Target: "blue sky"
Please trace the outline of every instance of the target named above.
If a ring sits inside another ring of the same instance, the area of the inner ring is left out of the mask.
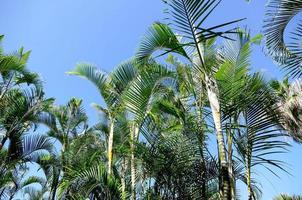
[[[0,0],[0,34],[5,34],[4,46],[7,51],[12,51],[22,46],[32,51],[28,66],[32,70],[41,74],[45,83],[46,94],[50,97],[56,97],[58,105],[65,103],[72,97],[83,98],[86,109],[93,123],[97,119],[96,112],[90,107],[90,103],[95,102],[100,103],[102,102],[95,88],[86,81],[64,74],[74,68],[77,62],[87,61],[95,64],[104,70],[109,72],[120,62],[127,59],[133,55],[142,36],[153,21],[161,21],[164,17],[163,11],[164,6],[161,0],[114,0],[109,1],[99,0]],[[292,176],[279,172],[281,179],[277,178],[259,169],[256,178],[262,183],[263,199],[268,200],[273,196],[281,192],[298,194],[302,187],[302,170],[298,170],[301,165],[301,146],[295,145],[288,154],[278,157],[289,163]],[[224,0],[206,24],[214,25],[219,23],[241,18],[247,18],[240,26],[248,26],[253,33],[258,33],[261,29],[264,12],[265,1],[254,1],[248,4],[243,0]],[[253,70],[263,72],[267,78],[282,78],[280,71],[270,59],[265,57],[260,47],[255,47],[252,57]],[[243,195],[241,199],[247,199]]]

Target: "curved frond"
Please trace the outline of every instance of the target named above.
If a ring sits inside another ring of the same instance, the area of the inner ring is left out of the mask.
[[[22,158],[24,158],[26,160],[35,162],[38,158],[39,157],[45,154],[42,152],[46,152],[50,154],[53,152],[53,143],[49,137],[44,135],[29,135],[24,137],[23,136],[22,143],[23,148],[22,153]]]
[[[82,64],[78,64],[74,70],[67,73],[69,74],[79,76],[83,78],[87,79],[93,83],[97,88],[106,101],[106,98],[108,94],[107,88],[108,89],[108,74],[100,70],[94,66],[90,64],[84,63],[80,63]]]
[[[170,28],[168,25],[160,23],[154,23],[149,29],[145,36],[144,37],[141,42],[138,50],[136,54],[136,58],[137,58],[139,62],[144,62],[148,61],[151,56],[155,51],[160,50],[165,51],[162,55],[167,53],[174,52],[184,56],[184,57],[188,58],[188,56],[185,51],[184,48],[185,45],[180,43],[179,39]]]
[[[139,74],[136,79],[133,80],[129,86],[129,87],[125,92],[122,97],[126,106],[134,115],[137,121],[143,119],[146,114],[150,108],[150,103],[152,100],[152,95],[157,92],[157,88],[162,84],[169,79],[173,79],[174,73],[166,68],[160,65],[154,63],[149,66],[150,68],[146,69]]]
[[[105,167],[101,164],[95,164],[86,168],[76,168],[72,169],[72,168],[68,169],[67,173],[66,173],[65,177],[59,186],[59,197],[66,196],[74,197],[74,195],[80,195],[86,198],[91,195],[95,195],[100,198],[109,199],[120,199],[119,182],[113,177],[108,175]]]
[[[293,77],[300,77],[302,74],[301,66],[301,62],[302,58],[300,53],[301,51],[301,47],[298,42],[290,45],[286,44],[284,39],[285,35],[285,30],[287,26],[293,17],[297,15],[302,9],[302,0],[270,0],[267,6],[266,17],[264,21],[264,27],[263,25],[266,47],[268,52],[274,60],[278,62],[284,69],[289,76]],[[301,37],[301,27],[298,23],[298,27],[293,34],[294,40]]]

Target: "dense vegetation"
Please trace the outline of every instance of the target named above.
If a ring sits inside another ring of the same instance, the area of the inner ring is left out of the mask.
[[[248,30],[235,27],[236,20],[204,28],[204,24],[220,1],[212,0],[169,0],[165,2],[168,9],[168,19],[163,23],[156,22],[150,27],[142,40],[134,57],[120,64],[109,74],[88,63],[79,64],[68,74],[84,78],[94,84],[105,105],[94,105],[101,117],[97,124],[91,125],[82,106],[82,100],[74,98],[64,105],[54,105],[54,98],[46,98],[39,76],[27,69],[26,65],[30,52],[25,52],[23,48],[12,54],[7,54],[0,48],[0,158],[0,199],[53,199],[162,199],[246,199],[253,200],[261,198],[261,184],[256,180],[255,169],[265,170],[278,176],[280,172],[287,173],[286,164],[275,155],[288,152],[290,145],[285,138],[289,137],[300,143],[302,139],[301,131],[302,123],[302,83],[292,78],[300,77],[302,71],[300,66],[301,56],[300,46],[301,27],[297,28],[293,42],[288,46],[284,43],[283,36],[286,25],[302,6],[302,1],[270,1],[264,26],[264,37],[267,53],[288,72],[283,81],[268,80],[260,73],[252,71],[250,57],[253,45],[261,45],[262,35],[250,35]],[[302,199],[302,197],[282,194],[274,199]],[[241,197],[239,183],[244,184],[248,192],[248,197]],[[37,133],[38,126],[44,127],[45,133]],[[279,20],[271,20],[272,16]]]

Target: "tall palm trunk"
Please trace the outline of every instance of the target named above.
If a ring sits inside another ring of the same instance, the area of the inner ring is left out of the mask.
[[[0,193],[0,199],[2,199],[2,196],[5,190],[4,186]]]
[[[201,152],[202,164],[202,189],[201,194],[203,199],[206,199],[207,197],[207,170],[205,158],[203,150],[201,150],[200,154]]]
[[[246,163],[246,180],[248,196],[248,200],[253,200],[253,194],[251,182],[251,154],[252,154],[250,150],[252,145],[248,144],[247,149],[247,153],[245,161]]]
[[[134,123],[132,127],[131,134],[131,161],[130,165],[131,169],[131,192],[132,200],[136,200],[136,165],[135,160],[136,162],[135,155],[135,143],[137,139],[139,130],[138,125]]]
[[[234,172],[232,157],[233,155],[232,144],[233,146],[233,140],[232,135],[231,128],[229,128],[228,135],[227,144],[228,142],[228,168],[230,179],[230,184],[231,200],[235,200],[236,198],[236,182]]]
[[[202,175],[201,181],[202,181],[201,185],[202,187],[201,191],[202,199],[206,199],[207,197],[207,169],[205,157],[204,153],[205,141],[204,143],[205,139],[204,134],[205,134],[202,127],[203,127],[204,120],[203,122],[203,116],[202,107],[203,107],[202,102],[203,98],[202,100],[201,96],[198,100],[195,95],[195,99],[197,106],[197,113],[198,121],[197,119],[198,132],[199,148],[202,161]]]
[[[12,200],[14,198],[14,194],[10,196],[9,199],[10,200]]]
[[[251,168],[247,169],[247,175],[246,173],[247,178],[247,182],[248,196],[248,200],[253,200],[252,190],[251,185],[250,173],[250,169]]]
[[[6,135],[5,138],[4,136],[0,144],[0,151],[2,149],[4,145],[8,138]]]
[[[113,118],[110,117],[109,133],[108,142],[108,173],[109,175],[112,173],[112,169],[113,153],[113,143],[114,127],[114,122]]]
[[[66,167],[67,163],[66,163],[67,161],[65,156],[65,152],[66,152],[68,146],[67,141],[65,138],[63,141],[61,152],[62,166],[62,170],[64,174],[66,171]]]
[[[126,198],[126,173],[128,162],[128,160],[124,157],[122,160],[121,178],[121,182],[122,198],[124,200],[126,200],[127,196]]]
[[[49,196],[49,199],[51,200],[55,200],[56,194],[56,189],[55,189],[51,192],[51,196]]]
[[[228,162],[226,154],[226,150],[223,132],[222,131],[221,114],[220,109],[220,105],[218,97],[218,86],[216,81],[212,76],[211,78],[205,68],[203,55],[204,51],[204,46],[200,43],[197,42],[197,37],[194,33],[195,39],[197,53],[197,57],[193,58],[193,63],[196,67],[202,65],[204,72],[203,72],[205,79],[206,88],[211,109],[215,127],[216,131],[216,138],[218,146],[219,162],[220,172],[219,183],[220,193],[221,199],[227,200],[231,200],[230,177],[228,167]]]
[[[220,106],[217,93],[217,84],[215,80],[210,78],[205,73],[206,84],[208,96],[208,98],[212,112],[214,122],[216,131],[217,142],[218,144],[218,151],[220,164],[220,168],[221,190],[220,192],[222,199],[228,200],[231,199],[230,184],[230,178],[228,168],[228,163],[226,155],[226,151],[223,132],[222,133],[221,121],[221,117]]]

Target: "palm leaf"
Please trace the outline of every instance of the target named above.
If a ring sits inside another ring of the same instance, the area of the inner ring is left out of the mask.
[[[29,161],[36,161],[42,154],[43,156],[45,152],[51,154],[53,153],[53,143],[50,138],[44,135],[29,135],[22,138],[22,148],[23,146],[22,154],[22,158]]]
[[[300,12],[302,8],[302,0],[270,0],[267,6],[266,17],[264,21],[264,27],[263,25],[266,47],[268,52],[274,60],[278,62],[286,72],[288,76],[295,77],[301,77],[302,71],[300,66],[301,60],[301,53],[300,55],[301,48],[297,39],[297,36],[299,39],[301,35],[301,31],[300,24],[293,34],[294,40],[294,44],[289,45],[285,44],[284,38],[285,36],[285,30],[290,20]]]
[[[95,85],[102,96],[103,96],[105,100],[105,102],[108,95],[108,75],[104,72],[98,69],[94,66],[90,64],[84,63],[80,63],[82,64],[78,64],[74,70],[67,73],[68,74],[72,75],[76,75],[89,80],[90,81]]]
[[[90,167],[82,168],[69,168],[65,176],[65,177],[59,186],[59,197],[61,197],[68,194],[64,194],[67,190],[72,190],[73,192],[70,196],[80,195],[87,198],[90,194],[97,195],[92,192],[96,191],[100,197],[107,198],[114,198],[114,197],[118,198],[120,195],[119,188],[119,184],[117,180],[110,176],[108,176],[105,167],[101,164],[95,164]]]
[[[160,23],[154,23],[149,29],[148,31],[142,40],[142,41],[137,52],[136,57],[140,62],[146,62],[154,52],[158,50],[162,50],[165,52],[164,54],[171,52],[179,53],[181,55],[188,58],[188,56],[183,47],[186,45],[181,44],[178,38],[170,28],[168,25]]]
[[[123,95],[123,99],[126,106],[134,115],[137,120],[142,120],[146,116],[146,112],[151,109],[150,104],[152,100],[152,96],[155,92],[159,92],[156,89],[166,80],[173,78],[173,72],[162,66],[154,63],[150,66],[146,70],[141,72],[137,77],[137,78],[132,81],[128,88]]]

